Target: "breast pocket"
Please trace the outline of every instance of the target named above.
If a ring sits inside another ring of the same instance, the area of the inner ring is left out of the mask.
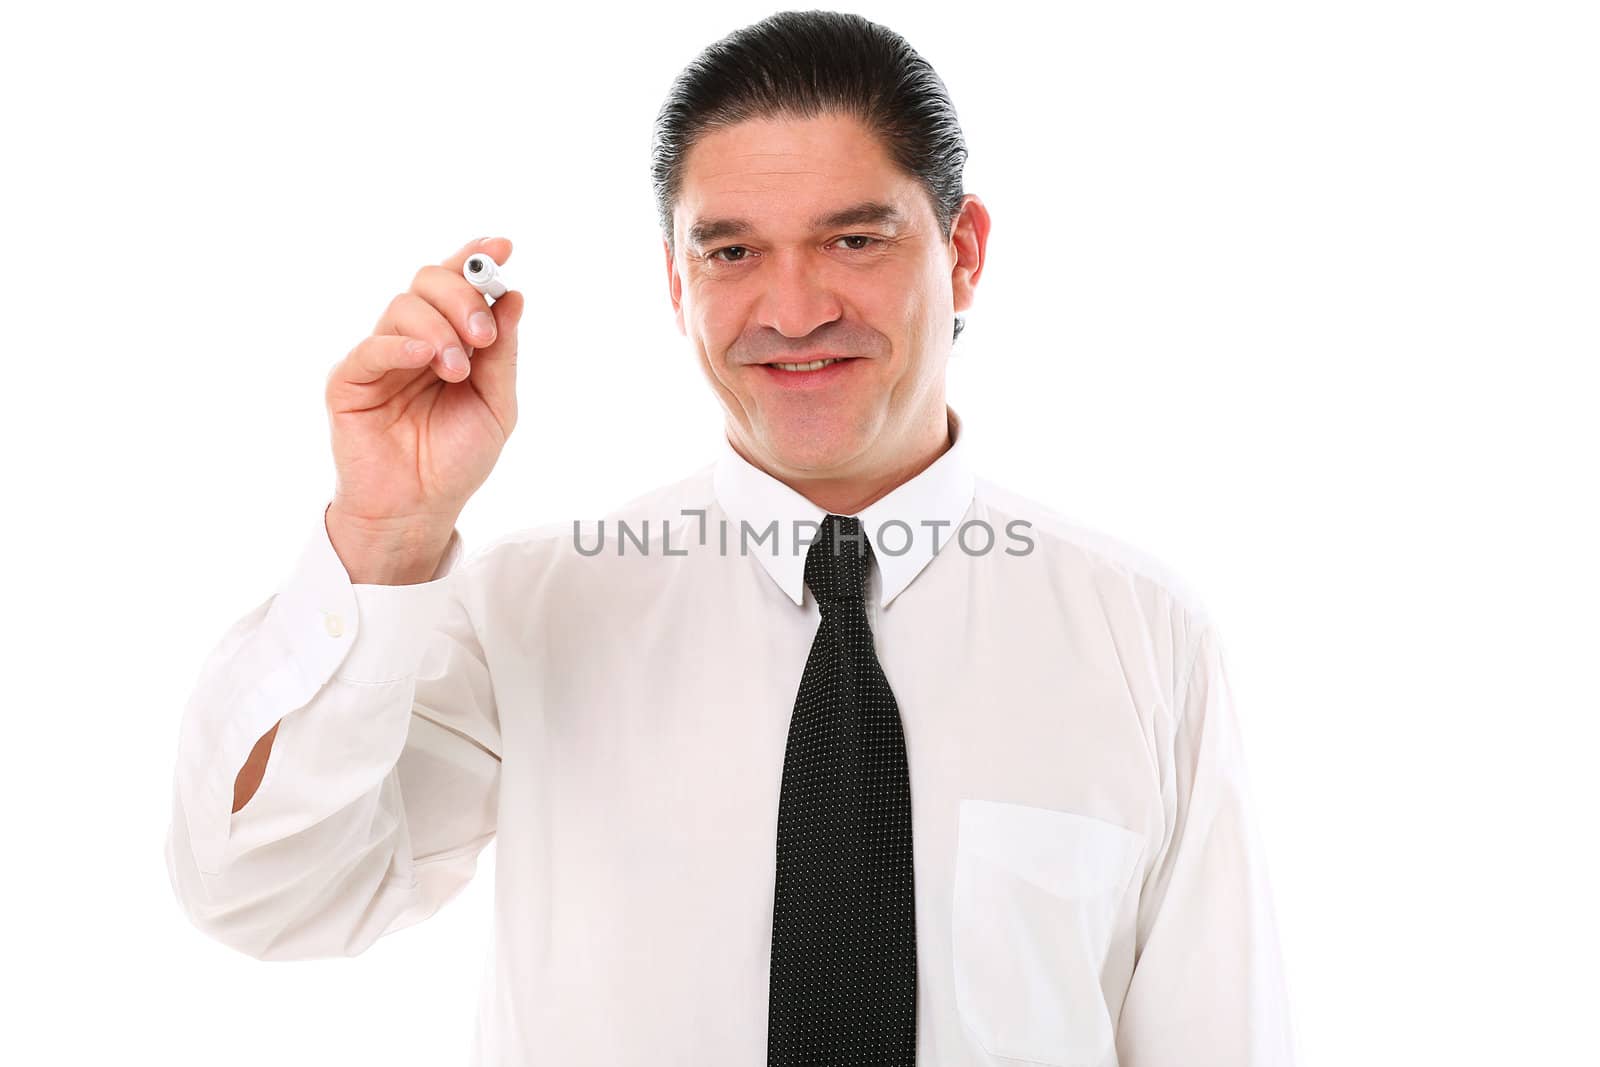
[[[990,1055],[1059,1067],[1079,1067],[1106,1062],[1114,1043],[1113,1025],[1099,980],[1123,897],[1130,888],[1143,847],[1142,836],[1104,820],[1070,812],[978,799],[961,800],[952,905],[952,953],[956,1002],[963,1021]]]

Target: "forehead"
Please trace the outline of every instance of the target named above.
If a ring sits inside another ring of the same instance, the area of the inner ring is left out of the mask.
[[[855,119],[841,114],[807,119],[753,119],[704,135],[686,154],[674,223],[678,239],[686,243],[697,232],[706,240],[743,231],[724,223],[741,221],[762,232],[808,232],[826,216],[868,203],[889,207],[910,224],[922,209],[919,184],[894,165],[880,141]]]

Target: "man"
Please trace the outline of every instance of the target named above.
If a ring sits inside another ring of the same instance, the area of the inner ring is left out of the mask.
[[[960,183],[966,148],[942,81],[898,35],[854,15],[784,12],[718,41],[681,74],[659,116],[653,163],[671,301],[727,416],[714,462],[589,524],[552,523],[504,536],[464,560],[455,520],[514,428],[519,292],[488,305],[460,276],[468,255],[510,256],[508,240],[475,241],[417,278],[327,380],[338,487],[293,574],[222,638],[185,713],[167,860],[189,920],[211,936],[262,960],[350,955],[433,914],[471,879],[482,848],[497,839],[496,946],[473,1053],[479,1063],[1278,1065],[1292,1060],[1276,935],[1218,640],[1199,605],[1157,564],[1002,488],[968,468],[962,422],[945,401],[945,364],[983,268],[990,217]]]

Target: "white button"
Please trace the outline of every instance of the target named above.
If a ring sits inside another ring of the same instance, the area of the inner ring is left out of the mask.
[[[341,636],[343,632],[343,628],[342,617],[337,613],[325,613],[325,629],[329,635],[336,638]]]

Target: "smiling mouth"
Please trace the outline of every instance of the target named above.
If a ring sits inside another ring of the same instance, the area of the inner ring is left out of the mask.
[[[764,366],[792,373],[802,373],[818,370],[835,363],[847,361],[858,357],[836,357],[801,363],[774,363],[762,364]]]

